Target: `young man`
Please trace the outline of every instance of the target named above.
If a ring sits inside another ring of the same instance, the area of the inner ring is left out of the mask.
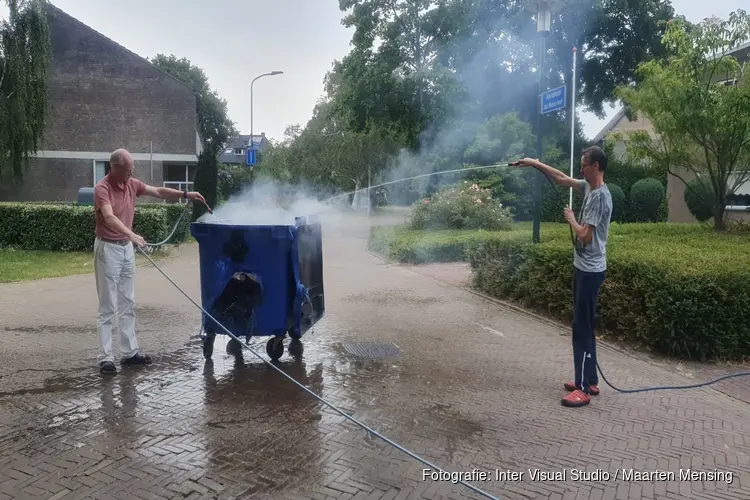
[[[198,192],[185,192],[163,187],[152,187],[133,177],[134,162],[132,156],[125,149],[118,149],[110,155],[110,171],[95,187],[94,195],[96,220],[95,224],[94,265],[96,284],[99,302],[98,315],[98,327],[100,346],[98,359],[100,371],[105,374],[117,373],[112,352],[112,333],[116,317],[120,332],[121,365],[142,365],[151,363],[151,358],[140,353],[135,331],[134,295],[135,253],[134,245],[143,248],[147,242],[132,230],[136,198],[145,195],[165,199],[175,200],[182,198],[206,202]]]
[[[562,399],[563,406],[577,407],[589,404],[590,396],[599,394],[596,357],[595,320],[599,291],[604,280],[607,266],[606,249],[613,205],[610,192],[604,181],[604,175],[607,165],[607,156],[601,148],[594,146],[583,151],[580,171],[584,180],[574,179],[551,167],[531,158],[521,160],[520,165],[534,167],[546,174],[559,185],[575,188],[584,195],[580,220],[576,220],[575,215],[570,207],[564,208],[564,216],[573,229],[575,237],[574,272],[574,315],[572,328],[575,380],[563,385],[571,393]]]

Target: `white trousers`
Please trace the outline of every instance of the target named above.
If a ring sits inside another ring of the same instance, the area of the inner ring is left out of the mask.
[[[134,297],[135,293],[135,252],[132,244],[122,245],[106,242],[96,238],[94,246],[94,268],[99,304],[97,325],[99,334],[100,346],[98,359],[100,363],[106,361],[114,361],[112,349],[112,338],[115,325],[119,326],[120,336],[120,351],[123,358],[131,357],[139,352],[139,346],[136,338],[135,327]]]

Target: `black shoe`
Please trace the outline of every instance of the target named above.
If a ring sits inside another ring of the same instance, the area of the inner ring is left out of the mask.
[[[100,372],[103,374],[116,374],[117,370],[115,364],[111,361],[104,361],[100,363]]]
[[[121,362],[122,365],[147,365],[152,363],[150,356],[139,353],[127,359],[122,359]]]

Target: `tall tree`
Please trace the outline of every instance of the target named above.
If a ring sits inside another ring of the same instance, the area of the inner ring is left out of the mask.
[[[604,103],[616,100],[616,90],[618,86],[636,83],[641,76],[635,71],[640,63],[664,57],[666,53],[662,40],[668,21],[674,17],[674,10],[669,0],[577,0],[554,17],[548,40],[548,56],[549,79],[554,74],[564,74],[564,82],[571,90],[572,68],[572,47],[578,49],[579,91],[578,96],[584,108],[600,116],[604,116]],[[526,34],[536,26],[531,24],[526,26]]]
[[[16,181],[21,181],[31,155],[35,154],[46,129],[49,103],[47,93],[47,73],[51,51],[51,44],[43,0],[6,0],[9,10],[8,20],[0,22],[0,178],[9,175]]]
[[[178,58],[172,55],[157,54],[150,62],[162,70],[190,86],[199,95],[198,112],[199,132],[203,141],[204,149],[199,158],[195,180],[195,188],[202,193],[211,207],[215,204],[218,194],[218,156],[230,139],[237,135],[234,123],[229,119],[226,100],[220,98],[210,85],[204,71],[185,58]],[[205,213],[206,209],[202,204],[198,203],[193,205],[193,220],[197,219]]]
[[[694,174],[707,189],[697,189],[692,193],[701,198],[710,193],[715,230],[723,230],[725,226],[724,216],[728,199],[741,185],[750,180],[750,172],[746,169],[750,161],[750,75],[746,66],[740,64],[733,54],[733,49],[750,39],[750,17],[742,10],[731,14],[728,20],[709,19],[693,27],[681,19],[671,23],[663,40],[670,57],[665,61],[651,61],[640,66],[638,72],[643,81],[636,87],[623,87],[619,93],[628,106],[647,117],[653,125],[655,137],[643,132],[632,134],[628,143],[629,154],[648,160],[652,164],[667,168],[670,173],[685,183],[686,189],[694,189],[684,176],[688,172]]]
[[[339,0],[340,9],[348,13],[341,22],[346,26],[355,28],[352,43],[354,47],[351,53],[335,66],[327,87],[329,96],[337,95],[342,114],[348,107],[353,125],[364,131],[364,124],[396,127],[407,142],[407,146],[414,147],[425,128],[442,119],[446,113],[446,99],[443,91],[452,80],[452,76],[435,64],[438,35],[446,28],[442,24],[455,22],[444,15],[441,9],[444,0]]]
[[[199,97],[198,115],[199,129],[207,153],[216,156],[221,152],[231,138],[237,135],[235,124],[229,119],[226,100],[219,97],[216,91],[211,88],[207,77],[202,69],[194,65],[186,58],[178,58],[174,55],[157,54],[150,62],[162,70],[185,83],[198,93]]]

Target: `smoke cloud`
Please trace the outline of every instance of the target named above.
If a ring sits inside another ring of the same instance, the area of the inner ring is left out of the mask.
[[[402,179],[442,171],[456,169],[472,162],[465,154],[489,119],[495,116],[516,112],[522,120],[529,122],[535,115],[535,97],[537,93],[536,57],[534,44],[512,36],[506,28],[507,20],[502,20],[488,31],[497,34],[495,39],[475,52],[471,60],[453,61],[454,76],[461,89],[445,90],[438,98],[446,113],[435,123],[429,124],[420,135],[420,146],[417,152],[402,150],[376,178],[373,183],[393,182]],[[462,174],[440,174],[386,187],[391,202],[409,204],[431,186],[436,189],[442,185],[453,184],[462,178]],[[455,53],[472,52],[477,43],[473,38],[455,42]],[[508,161],[512,158],[496,158],[498,162]],[[535,152],[528,151],[527,155],[532,156]]]
[[[238,225],[242,226],[295,225],[297,217],[306,217],[321,223],[326,230],[336,230],[342,227],[344,217],[353,212],[347,196],[318,200],[313,190],[303,185],[284,184],[264,179],[256,179],[253,183],[247,186],[239,193],[232,196],[223,204],[215,208],[213,214],[207,213],[200,217],[197,222],[211,224]]]

